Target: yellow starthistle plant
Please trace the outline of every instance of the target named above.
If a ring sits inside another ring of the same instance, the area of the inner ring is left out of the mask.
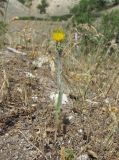
[[[55,30],[52,34],[52,39],[56,42],[62,42],[65,38],[65,34],[63,30],[62,29],[59,29]]]
[[[55,30],[52,34],[52,38],[56,43],[56,58],[55,60],[56,64],[55,62],[56,66],[55,64],[56,69],[57,85],[58,91],[58,95],[55,105],[56,121],[57,131],[57,133],[60,128],[60,119],[62,103],[63,90],[62,85],[62,65],[61,58],[63,50],[63,48],[61,47],[63,47],[61,42],[63,42],[65,38],[65,31],[64,33],[63,29],[59,29]]]

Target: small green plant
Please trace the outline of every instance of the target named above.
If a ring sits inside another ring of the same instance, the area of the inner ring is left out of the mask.
[[[6,31],[6,24],[2,21],[0,21],[0,36],[2,36]]]
[[[65,159],[68,160],[75,160],[75,155],[73,151],[74,150],[68,149],[66,149],[65,152]]]
[[[60,160],[75,160],[75,154],[73,150],[72,149],[68,149],[64,147],[61,147],[60,156],[61,156]]]

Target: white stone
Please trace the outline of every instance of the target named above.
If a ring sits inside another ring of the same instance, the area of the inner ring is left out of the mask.
[[[29,72],[24,72],[26,73],[26,77],[31,78],[35,78],[36,76]]]
[[[83,130],[81,129],[78,130],[79,133],[83,133]]]
[[[47,56],[44,56],[40,57],[36,60],[33,61],[32,64],[37,67],[40,68],[41,68],[43,64],[47,63],[49,60]]]
[[[58,94],[53,92],[52,92],[50,96],[50,99],[54,100],[55,104],[56,103],[58,98]],[[62,104],[64,105],[68,103],[68,99],[66,94],[63,94],[62,99]]]
[[[83,154],[81,155],[76,159],[79,160],[89,160],[89,156],[87,154]]]
[[[33,101],[36,102],[38,101],[38,97],[35,95],[33,96],[32,97]]]
[[[69,120],[71,120],[75,117],[71,115],[71,116],[68,117]]]

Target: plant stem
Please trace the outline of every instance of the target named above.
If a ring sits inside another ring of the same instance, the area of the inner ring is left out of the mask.
[[[59,127],[59,122],[61,109],[62,101],[62,97],[63,93],[62,88],[62,66],[61,59],[61,55],[60,51],[58,47],[61,47],[57,45],[59,44],[56,44],[57,53],[56,56],[57,54],[56,60],[56,64],[57,78],[58,93],[58,97],[56,103],[56,107],[55,105],[56,109],[56,122]]]

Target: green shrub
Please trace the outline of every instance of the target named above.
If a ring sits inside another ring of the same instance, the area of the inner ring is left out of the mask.
[[[98,11],[105,8],[106,4],[105,0],[82,0],[78,3],[80,4],[75,5],[70,11],[71,13],[74,17],[74,19],[73,20],[79,23],[91,23],[96,17],[97,11]]]
[[[90,23],[92,20],[92,10],[94,3],[93,5],[93,1],[96,1],[94,0],[90,0],[91,3],[89,5],[89,0],[81,0],[78,5],[76,5],[72,8],[70,12],[71,12],[72,15],[73,13],[74,19],[73,20],[79,23]]]
[[[107,13],[107,14],[103,16],[101,26],[101,30],[104,35],[106,39],[106,41],[108,41],[112,39],[113,38],[115,38],[115,35],[119,33],[119,10],[115,10],[115,11],[110,12],[112,13]]]
[[[26,0],[18,0],[20,3],[25,4]]]
[[[25,6],[30,8],[32,4],[32,0],[18,0],[19,2],[25,5]]]
[[[97,2],[96,1],[97,5],[96,3],[96,8],[100,10],[104,9],[106,6],[106,0],[96,0]]]
[[[114,6],[115,5],[119,4],[119,0],[115,0],[114,2]]]
[[[46,13],[46,9],[48,6],[47,0],[41,0],[41,5],[40,3],[37,7],[40,11],[41,14],[45,13],[44,14]]]

